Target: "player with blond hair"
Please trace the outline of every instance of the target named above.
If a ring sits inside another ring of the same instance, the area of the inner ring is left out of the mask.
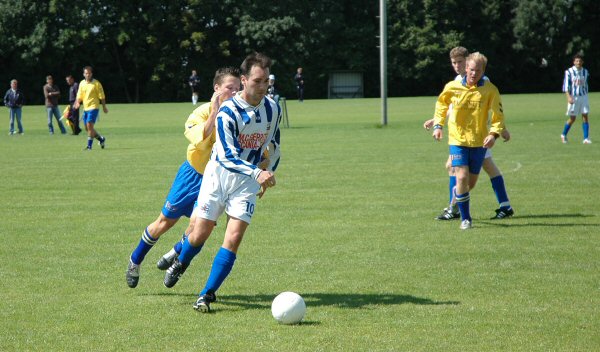
[[[461,229],[468,229],[472,227],[472,219],[470,213],[470,196],[469,192],[476,184],[484,159],[486,151],[494,146],[496,140],[504,130],[504,117],[499,91],[489,80],[484,79],[484,74],[488,59],[482,54],[477,52],[468,56],[466,60],[466,76],[460,81],[454,80],[448,83],[438,98],[434,115],[433,138],[440,141],[443,135],[443,126],[448,123],[451,166],[455,169],[456,181],[454,196],[461,215]],[[491,128],[488,128],[488,115],[491,110]]]
[[[495,210],[496,214],[490,219],[502,219],[510,217],[515,213],[510,204],[504,181],[503,175],[495,163],[492,156],[491,150],[487,149],[482,168],[488,175],[494,192],[500,208]],[[450,157],[446,161],[446,166],[449,176],[449,188],[448,186],[449,200],[448,207],[443,209],[442,213],[435,218],[437,220],[450,220],[460,218],[460,214],[453,195],[453,191],[456,185],[456,179]],[[469,53],[467,49],[461,46],[453,48],[450,52],[450,58],[451,64],[457,75],[454,80],[461,81],[466,74],[465,63],[467,57]],[[429,130],[434,124],[434,119],[428,119],[423,125],[425,129]],[[501,134],[505,142],[511,139],[509,131],[505,128]],[[488,79],[485,75],[483,79]]]

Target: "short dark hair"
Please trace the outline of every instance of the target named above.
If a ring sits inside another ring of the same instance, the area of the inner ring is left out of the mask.
[[[579,53],[576,53],[573,57],[573,62],[575,59],[579,59],[584,60],[584,58],[583,54]]]
[[[88,65],[89,66],[84,66],[83,68],[84,72],[85,70],[89,70],[90,72],[94,72],[93,71],[92,67]]]
[[[213,85],[221,84],[226,76],[231,76],[235,77],[239,79],[240,77],[240,70],[234,67],[223,67],[218,69],[215,73],[215,75],[213,81]]]
[[[255,52],[246,57],[240,67],[241,74],[245,76],[249,76],[252,66],[258,66],[263,69],[270,69],[272,63],[270,58],[264,54]]]
[[[450,52],[449,55],[451,59],[454,59],[458,57],[462,57],[464,58],[468,57],[469,53],[467,49],[463,47],[459,46],[458,47],[454,47]]]

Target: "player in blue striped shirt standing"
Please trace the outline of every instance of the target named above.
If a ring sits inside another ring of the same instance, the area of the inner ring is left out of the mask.
[[[266,97],[271,64],[271,58],[256,52],[246,57],[240,68],[243,90],[222,104],[216,119],[216,131],[217,139],[213,147],[211,158],[205,169],[204,177],[198,198],[197,217],[193,230],[184,241],[180,255],[167,271],[164,281],[166,287],[174,286],[211,234],[220,215],[225,212],[228,218],[223,244],[214,259],[207,282],[193,307],[202,312],[210,312],[210,304],[216,300],[216,292],[232,270],[241,241],[254,213],[257,196],[261,197],[267,188],[275,186],[276,182],[274,172],[279,164],[280,154],[280,138],[279,125],[281,117],[281,110],[278,104],[270,98]],[[269,162],[264,171],[258,167],[263,154],[267,149]]]
[[[589,125],[588,118],[589,110],[588,87],[589,73],[587,69],[583,67],[583,57],[580,53],[573,56],[573,66],[565,71],[565,75],[562,89],[566,95],[568,103],[567,113],[565,114],[570,117],[566,122],[561,137],[563,143],[568,143],[567,135],[571,127],[575,120],[577,115],[581,114],[583,122],[583,144],[592,144],[589,135]]]

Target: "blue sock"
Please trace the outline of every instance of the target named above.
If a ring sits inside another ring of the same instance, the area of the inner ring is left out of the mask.
[[[562,135],[567,136],[568,133],[571,127],[572,126],[567,123],[566,122],[563,130]]]
[[[203,244],[197,247],[192,246],[189,242],[187,237],[186,237],[183,242],[181,252],[179,256],[179,261],[186,266],[188,266],[191,262],[194,257],[200,252],[203,246]]]
[[[87,147],[90,148],[92,148],[93,139],[92,137],[88,137],[87,143]]]
[[[461,194],[462,195],[456,194],[456,200],[461,216],[461,220],[472,220],[471,218],[469,206],[470,196],[468,191],[467,193]]]
[[[490,179],[492,186],[501,209],[510,209],[510,204],[502,175],[500,175]]]
[[[455,185],[456,187],[456,176],[449,176],[449,204],[453,203],[452,202],[453,196],[454,190],[453,192]]]
[[[182,247],[184,242],[187,238],[187,236],[185,233],[182,235],[182,239],[175,244],[173,248],[176,253],[179,254],[182,252]]]
[[[589,122],[583,122],[582,126],[583,128],[583,135],[584,139],[588,139],[589,135]]]
[[[206,294],[208,292],[216,292],[224,281],[231,271],[233,266],[236,259],[236,254],[222,247],[221,247],[214,259],[209,277],[205,287],[201,292],[200,295]]]
[[[150,250],[158,240],[153,238],[148,232],[147,227],[143,233],[141,237],[140,241],[138,245],[131,255],[131,260],[133,263],[138,265],[141,264],[145,256]]]

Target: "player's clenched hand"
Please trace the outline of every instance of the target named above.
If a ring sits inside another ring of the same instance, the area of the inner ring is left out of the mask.
[[[423,125],[424,129],[429,130],[430,130],[432,126],[433,128],[434,123],[434,119],[428,119],[430,120],[426,120]]]
[[[275,175],[272,172],[268,171],[261,171],[257,179],[257,182],[263,187],[267,188],[272,187],[276,185]]]
[[[443,130],[440,128],[436,128],[435,130],[434,128],[433,135],[432,133],[434,139],[437,141],[441,140],[443,136]]]
[[[506,129],[504,129],[501,133],[501,137],[503,138],[504,142],[508,142],[510,140],[511,136],[508,130]]]

